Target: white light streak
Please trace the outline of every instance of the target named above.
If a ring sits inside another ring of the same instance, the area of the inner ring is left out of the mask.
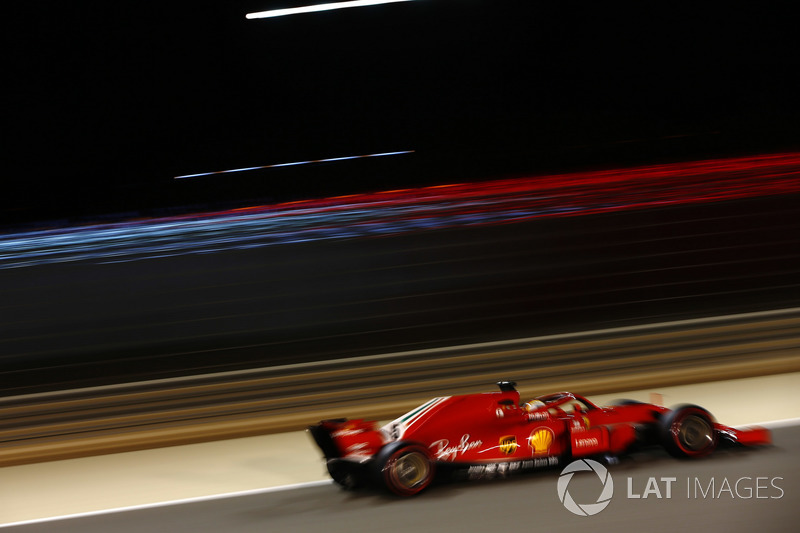
[[[334,10],[347,8],[368,6],[392,3],[412,1],[410,0],[354,0],[348,1],[321,4],[292,8],[278,9],[246,14],[246,19],[270,18],[291,15]]]
[[[173,179],[182,179],[222,174],[274,168],[293,166],[316,163],[333,162],[365,158],[381,157],[413,153],[415,150],[407,150],[401,151],[377,153],[371,154],[329,158],[323,159],[292,162],[250,167],[200,173],[176,176]]]

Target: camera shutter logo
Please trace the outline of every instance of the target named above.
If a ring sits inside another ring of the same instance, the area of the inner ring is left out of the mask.
[[[613,495],[613,480],[611,476],[603,465],[591,459],[584,459],[575,461],[566,466],[561,473],[558,481],[557,488],[558,495],[560,500],[567,510],[577,515],[584,516],[591,516],[599,513],[608,506]],[[580,471],[593,471],[598,477],[603,485],[602,492],[595,503],[577,504],[568,491],[568,486],[575,473]]]

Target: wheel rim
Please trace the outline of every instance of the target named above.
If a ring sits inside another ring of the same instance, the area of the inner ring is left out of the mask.
[[[681,445],[691,452],[701,452],[712,446],[714,441],[713,429],[710,423],[703,417],[696,415],[689,415],[682,420],[678,431],[678,435]]]
[[[405,488],[410,489],[416,487],[425,482],[430,471],[430,466],[426,457],[418,452],[410,452],[398,458],[394,463],[391,469],[392,476],[399,485]]]

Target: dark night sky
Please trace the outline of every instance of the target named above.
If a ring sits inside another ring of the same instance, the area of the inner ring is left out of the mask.
[[[12,11],[5,44],[5,129],[13,139],[5,144],[4,198],[0,208],[5,222],[180,205],[208,205],[215,201],[262,201],[515,174],[644,163],[800,148],[798,93],[798,34],[788,8],[750,4],[743,10],[698,9],[695,4],[476,0],[428,0],[277,19],[246,21],[245,13],[312,2],[270,0],[169,2],[76,2],[30,2]],[[413,156],[218,176],[177,184],[175,175],[319,158],[413,149]]]

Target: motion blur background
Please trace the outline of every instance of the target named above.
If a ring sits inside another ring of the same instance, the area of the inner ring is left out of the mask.
[[[782,6],[718,10],[690,5],[516,1],[424,0],[275,19],[245,20],[245,13],[290,5],[292,1],[178,2],[148,6],[130,1],[14,4],[5,38],[5,129],[0,262],[2,390],[8,395],[468,344],[720,315],[796,307],[800,301],[798,81],[797,33]],[[208,173],[252,167],[272,167],[229,173]]]
[[[246,20],[245,13],[304,4],[296,1],[174,1],[146,8],[137,2],[14,3],[4,45],[6,98],[2,216],[6,223],[122,213],[129,216],[233,206],[415,186],[627,166],[797,150],[797,37],[787,5],[719,9],[697,5],[471,0],[425,0],[272,19]],[[413,155],[257,171],[174,181],[180,175],[399,150],[415,150]]]
[[[154,487],[179,479],[192,487],[168,499],[215,494],[197,479],[235,478],[218,470],[230,460],[252,479],[245,489],[297,482],[295,464],[321,475],[311,451],[295,445],[257,445],[252,455],[217,450],[181,472],[178,459],[162,460],[136,484],[143,456],[131,456],[131,471],[109,456],[96,481],[86,482],[90,462],[15,466],[25,463],[292,430],[331,416],[391,418],[433,396],[488,390],[496,379],[516,379],[524,396],[566,389],[595,394],[785,373],[768,411],[749,411],[738,423],[797,416],[791,395],[800,365],[800,132],[798,35],[792,3],[717,7],[694,3],[479,0],[421,0],[272,19],[246,20],[249,12],[303,5],[299,0],[180,0],[156,3],[46,0],[5,5],[2,191],[0,202],[0,459],[7,496],[21,493],[32,509],[19,515],[0,507],[0,523],[158,501]],[[221,521],[236,515],[246,531],[285,515],[294,520],[301,499],[325,528],[359,507],[385,513],[387,503],[332,495],[327,486],[295,492],[276,513],[257,495],[247,513],[213,512]],[[530,524],[529,502],[555,501],[554,482],[539,480],[541,493],[485,513],[489,486],[476,493],[479,504],[452,502],[453,508],[478,510],[496,528],[498,511]],[[795,486],[796,431],[785,430],[764,460]],[[773,507],[738,507],[739,514],[704,508],[694,530],[726,517],[736,525],[769,523]],[[706,399],[712,404],[757,407],[768,383],[756,380]],[[432,514],[413,510],[386,524],[453,516],[434,497]],[[731,458],[703,466],[719,477],[754,463]],[[110,502],[112,477],[136,492],[134,500]],[[690,514],[664,507],[658,514],[667,528]],[[631,515],[609,510],[613,531]],[[788,487],[784,515],[795,513]],[[49,511],[44,500],[71,503]],[[104,497],[78,491],[90,484]]]

